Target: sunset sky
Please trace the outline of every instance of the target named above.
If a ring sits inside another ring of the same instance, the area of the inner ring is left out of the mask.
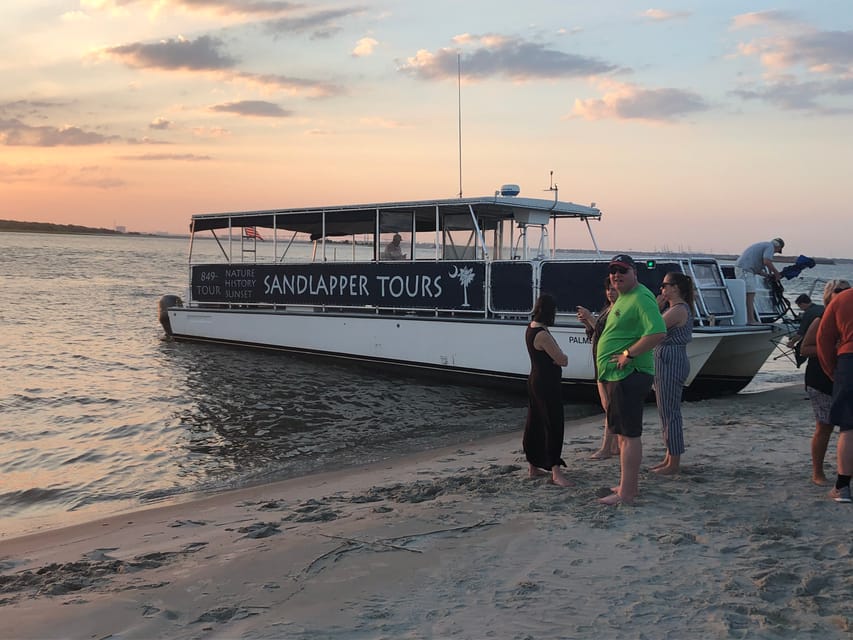
[[[462,181],[464,196],[492,194],[502,183],[518,183],[524,197],[547,197],[551,170],[562,200],[598,204],[604,215],[594,228],[601,247],[611,250],[684,250],[737,253],[752,241],[784,237],[786,254],[853,258],[849,227],[853,194],[853,10],[849,0],[750,2],[711,0],[652,5],[620,0],[585,2],[562,0],[305,0],[4,0],[0,32],[0,218],[184,233],[192,213],[298,206],[455,197],[459,189],[457,56],[461,57]],[[587,248],[588,241],[566,235],[559,244]]]

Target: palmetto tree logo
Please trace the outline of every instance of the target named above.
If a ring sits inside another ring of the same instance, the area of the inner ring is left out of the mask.
[[[468,287],[474,279],[475,276],[474,271],[471,267],[464,267],[460,269],[454,264],[452,272],[448,272],[451,278],[458,278],[463,288],[464,299],[463,302],[462,307],[470,307],[467,296]]]

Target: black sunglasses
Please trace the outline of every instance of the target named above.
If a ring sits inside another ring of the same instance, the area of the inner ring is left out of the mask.
[[[848,289],[850,287],[838,287],[833,290],[833,293],[837,294]]]
[[[611,265],[609,268],[609,273],[612,274],[626,274],[628,271],[628,269],[624,267],[616,265]]]

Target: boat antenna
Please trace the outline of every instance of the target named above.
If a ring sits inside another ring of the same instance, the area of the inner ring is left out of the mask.
[[[552,170],[550,171],[549,188],[546,190],[554,192],[555,202],[558,200],[558,185],[553,181],[553,177],[554,171]]]
[[[462,181],[462,133],[461,129],[462,125],[461,112],[461,53],[457,52],[457,81],[458,97],[457,101],[458,105],[458,145],[459,167],[459,190],[458,195],[461,199],[463,194]]]

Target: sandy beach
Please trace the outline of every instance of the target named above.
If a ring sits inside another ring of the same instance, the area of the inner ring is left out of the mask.
[[[333,472],[200,498],[0,542],[0,638],[478,638],[849,638],[853,632],[853,544],[850,537],[853,507],[828,500],[827,489],[810,484],[809,440],[813,429],[812,410],[800,385],[769,392],[684,404],[687,449],[681,475],[664,479],[644,470],[663,457],[656,408],[646,407],[641,495],[635,506],[605,507],[594,501],[618,481],[618,461],[588,461],[601,436],[601,416],[567,423],[564,454],[574,488],[560,489],[543,479],[527,479],[519,432],[354,469]],[[835,435],[827,455],[827,476],[835,477]]]

